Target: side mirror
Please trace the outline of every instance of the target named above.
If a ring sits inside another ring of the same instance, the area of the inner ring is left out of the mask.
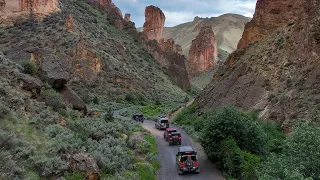
[[[178,154],[176,154],[176,157],[178,157]]]

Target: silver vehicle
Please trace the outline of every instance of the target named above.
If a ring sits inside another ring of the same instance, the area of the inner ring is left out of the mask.
[[[158,116],[158,117],[155,123],[155,128],[157,129],[161,129],[159,130],[169,128],[169,121],[167,117],[168,116]]]

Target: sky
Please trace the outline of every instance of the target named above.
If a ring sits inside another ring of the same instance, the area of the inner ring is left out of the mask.
[[[131,21],[135,22],[137,27],[142,27],[145,20],[144,15],[144,11],[146,6],[153,5],[159,7],[163,12],[166,17],[165,27],[171,27],[183,23],[191,21],[197,16],[202,17],[216,17],[223,14],[229,13],[240,14],[248,17],[252,17],[255,9],[256,4],[256,0],[113,0],[113,3],[118,7],[119,7],[123,14],[127,13],[131,13]]]

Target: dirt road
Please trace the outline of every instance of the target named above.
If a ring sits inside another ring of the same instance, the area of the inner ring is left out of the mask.
[[[178,172],[175,165],[176,161],[175,159],[179,145],[169,146],[167,142],[163,139],[163,135],[164,131],[162,130],[155,129],[154,121],[144,121],[142,126],[149,131],[156,137],[157,145],[159,151],[158,156],[161,163],[161,167],[158,171],[158,180],[224,180],[224,179],[220,171],[216,168],[214,164],[208,160],[200,144],[195,142],[181,129],[175,126],[170,124],[171,127],[176,128],[182,133],[182,146],[186,146],[186,145],[194,147],[198,153],[199,164],[202,171],[198,174],[188,173],[182,175],[178,175]],[[114,114],[115,117],[125,119],[132,120],[129,118],[123,117],[119,115],[119,111],[115,111]]]

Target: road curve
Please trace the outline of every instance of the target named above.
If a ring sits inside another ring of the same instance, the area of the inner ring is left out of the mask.
[[[144,121],[142,126],[153,134],[156,138],[157,145],[159,153],[158,152],[158,157],[161,163],[161,167],[158,171],[158,180],[223,180],[225,179],[222,175],[220,171],[216,168],[214,164],[209,161],[204,152],[200,144],[195,142],[181,129],[174,125],[170,124],[170,127],[177,128],[178,131],[182,133],[182,146],[191,146],[195,148],[198,153],[199,167],[200,165],[201,171],[199,174],[193,173],[184,173],[183,175],[179,175],[175,165],[176,161],[175,159],[179,145],[169,146],[167,142],[163,138],[164,130],[155,129],[154,121]],[[125,119],[130,119],[125,117],[120,116],[119,111],[114,111],[114,116],[118,118]]]

